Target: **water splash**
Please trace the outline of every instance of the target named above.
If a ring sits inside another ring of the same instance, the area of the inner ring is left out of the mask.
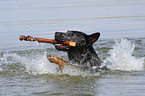
[[[143,58],[135,58],[137,57],[133,56],[133,52],[135,47],[134,43],[132,43],[126,39],[124,39],[122,38],[120,42],[117,40],[115,40],[115,46],[114,44],[113,49],[110,50],[109,53],[111,56],[107,57],[105,61],[104,62],[107,66],[109,69],[114,70],[130,71],[140,71],[144,70],[144,64],[143,66],[144,60]]]
[[[25,72],[27,72],[27,73],[35,75],[40,74],[47,74],[58,75],[62,75],[79,76],[83,76],[81,77],[90,76],[98,76],[101,74],[99,73],[90,73],[90,71],[85,71],[80,69],[82,68],[75,67],[77,66],[66,65],[63,70],[64,71],[60,71],[58,65],[55,64],[48,61],[47,56],[46,57],[47,52],[44,52],[44,54],[39,54],[39,51],[38,54],[33,54],[29,55],[31,54],[26,54],[23,56],[19,55],[21,54],[11,53],[5,53],[1,59],[2,60],[4,61],[6,66],[7,66],[7,69],[10,69],[8,65],[11,64],[9,65],[16,63],[18,63],[20,67],[24,68]],[[0,66],[0,71],[3,70],[2,66],[1,68]],[[15,67],[17,67],[16,65]],[[16,71],[18,71],[17,69]]]
[[[34,58],[28,58],[30,59],[23,57],[26,59],[22,60],[21,60],[23,65],[26,67],[26,71],[32,74],[52,74],[50,73],[56,74],[57,72],[56,67],[57,69],[57,65],[50,63],[47,59],[46,54],[42,55],[38,55]]]
[[[76,66],[71,66],[69,65],[65,66],[65,67],[62,72],[58,71],[59,67],[55,64],[48,61],[46,56],[47,54],[46,50],[35,50],[35,49],[31,51],[30,50],[14,51],[15,52],[11,51],[6,53],[2,53],[0,60],[0,71],[3,72],[5,71],[6,72],[10,70],[11,71],[7,74],[14,72],[15,72],[14,74],[20,73],[21,74],[20,72],[25,73],[25,72],[33,75],[42,74],[62,75],[79,76],[85,77],[86,76],[98,76],[101,74],[99,73],[92,73],[89,71],[85,70],[85,71],[80,68]],[[143,66],[144,60],[143,58],[136,58],[136,57],[132,55],[134,50],[135,46],[134,44],[125,39],[121,39],[121,41],[120,42],[116,40],[115,43],[115,44],[111,50],[109,52],[110,56],[106,58],[107,59],[103,62],[107,65],[107,67],[113,70],[132,71],[139,71],[144,70],[144,64]],[[51,54],[50,50],[47,51]]]

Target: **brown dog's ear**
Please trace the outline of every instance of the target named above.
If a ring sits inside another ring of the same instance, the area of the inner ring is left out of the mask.
[[[88,35],[88,38],[89,44],[92,44],[97,41],[100,36],[100,33],[98,32],[96,33],[94,33],[90,35]]]

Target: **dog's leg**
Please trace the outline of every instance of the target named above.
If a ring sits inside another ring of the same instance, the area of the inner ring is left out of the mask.
[[[49,61],[58,65],[59,65],[59,68],[62,69],[63,69],[65,64],[69,64],[70,62],[67,60],[61,58],[55,55],[47,55],[47,57]]]

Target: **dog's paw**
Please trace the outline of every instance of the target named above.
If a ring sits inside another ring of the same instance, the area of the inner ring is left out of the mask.
[[[67,60],[65,60],[55,55],[47,55],[47,57],[49,61],[58,65],[59,65],[60,68],[63,69],[65,64],[68,64],[70,62]]]

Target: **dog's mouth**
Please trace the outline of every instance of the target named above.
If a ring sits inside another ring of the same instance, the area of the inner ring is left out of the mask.
[[[70,46],[69,45],[61,44],[55,44],[56,49],[63,50],[69,50],[70,48]]]
[[[70,43],[65,43],[69,41],[69,39],[65,38],[65,34],[67,33],[57,32],[55,34],[55,39],[58,43],[59,41],[59,44],[55,44],[55,48],[61,51],[68,51],[72,46]],[[73,47],[74,47],[75,46],[73,46]]]

